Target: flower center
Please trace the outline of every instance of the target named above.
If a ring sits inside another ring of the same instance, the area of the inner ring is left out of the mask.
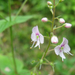
[[[63,50],[63,47],[61,47],[61,50]]]
[[[39,38],[38,34],[37,37],[36,35],[37,39]]]

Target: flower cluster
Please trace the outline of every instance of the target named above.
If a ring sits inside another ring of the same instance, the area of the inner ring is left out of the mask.
[[[55,54],[60,56],[62,58],[62,62],[66,57],[65,58],[64,53],[66,53],[72,55],[70,52],[70,48],[68,44],[68,40],[65,38],[63,38],[63,42],[59,45],[54,48]],[[40,44],[43,44],[44,42],[44,36],[39,32],[38,27],[39,26],[35,26],[34,28],[33,26],[31,37],[32,42],[33,40],[33,45],[32,44],[31,48],[34,46],[35,47],[36,47],[38,46],[40,50]],[[63,25],[55,28],[56,29],[61,28],[59,27],[63,27],[70,28],[72,25],[69,23],[65,23],[65,20],[62,18],[58,18],[60,19],[56,18],[58,19],[59,23],[63,24]],[[50,38],[50,43],[52,43],[57,44],[58,42],[58,40],[57,35],[56,37],[53,33],[53,31],[51,32],[52,34],[50,36],[51,40]],[[52,4],[53,6],[52,2],[48,1],[47,3],[49,8],[53,14],[52,8],[53,8]],[[45,17],[40,20],[43,22],[48,22],[48,21],[52,23],[52,21],[48,20],[49,19]],[[60,0],[60,2],[62,1],[64,0]],[[37,44],[35,46],[34,45],[35,44]],[[52,26],[53,29],[52,30],[54,29]],[[54,17],[54,19],[55,19],[55,18]]]

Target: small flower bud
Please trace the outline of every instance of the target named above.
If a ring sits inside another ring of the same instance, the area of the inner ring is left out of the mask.
[[[43,63],[43,59],[41,59],[40,62],[41,65]]]
[[[51,6],[52,4],[52,2],[51,1],[47,1],[47,4]]]
[[[47,22],[48,20],[46,17],[42,18],[41,22],[42,21],[43,22]]]
[[[65,23],[65,27],[68,28],[70,28],[72,25],[69,23]]]
[[[61,23],[65,23],[65,20],[62,18],[60,18],[59,21]]]
[[[52,36],[51,41],[51,42],[55,44],[58,43],[58,38],[56,36]]]

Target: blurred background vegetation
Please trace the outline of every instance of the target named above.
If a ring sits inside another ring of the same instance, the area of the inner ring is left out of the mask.
[[[30,49],[31,44],[32,46],[31,38],[32,28],[37,25],[38,25],[40,33],[41,33],[45,36],[49,36],[49,34],[51,27],[50,23],[45,23],[41,22],[41,18],[46,17],[51,20],[52,18],[51,11],[50,13],[49,9],[47,5],[47,2],[48,0],[28,0],[26,4],[23,8],[21,13],[19,14],[22,15],[36,15],[36,17],[31,19],[24,23],[18,24],[13,26],[13,34],[14,40],[13,42],[14,46],[15,54],[17,58],[22,60],[24,64],[24,68],[30,70],[36,65],[31,63],[34,59],[36,61],[40,59],[48,44],[48,40],[49,39],[45,38],[45,42],[42,46],[41,44],[41,48],[39,51],[38,47],[36,48],[34,48]],[[65,19],[65,21],[72,24],[72,27],[70,29],[62,28],[55,31],[54,30],[55,35],[57,35],[59,39],[59,43],[58,43],[59,45],[62,41],[63,37],[66,37],[68,39],[70,47],[71,47],[71,53],[74,54],[75,54],[75,0],[69,0],[71,1],[65,0],[63,1],[65,2],[60,3],[56,8],[56,17],[59,16]],[[41,75],[49,75],[47,74],[54,75],[75,75],[75,55],[73,56],[72,56],[65,54],[66,58],[64,61],[65,62],[62,62],[60,57],[55,55],[54,51],[52,52],[50,52],[46,57],[48,60],[53,62],[56,63],[55,66],[55,72],[53,72],[53,70],[51,66],[47,65],[48,66],[43,65],[41,70],[40,71],[42,72]],[[10,44],[10,34],[9,29],[6,29],[4,32],[0,33],[0,54],[7,55],[11,55]],[[6,0],[0,0],[0,19],[6,18],[9,14],[8,5],[8,1]],[[11,3],[12,15],[15,15],[21,6],[24,1],[25,0],[11,0]],[[55,24],[57,26],[61,25],[56,19]],[[56,2],[57,4],[59,0],[56,0]],[[50,0],[51,1],[53,0]]]

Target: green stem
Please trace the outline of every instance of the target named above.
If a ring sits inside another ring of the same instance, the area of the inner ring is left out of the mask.
[[[44,36],[46,38],[50,38],[48,36]]]
[[[50,20],[47,21],[52,23],[52,21]]]
[[[14,53],[13,44],[13,36],[12,25],[10,28],[10,33],[11,45],[11,49],[12,55],[14,66],[15,73],[17,74],[17,69],[15,57]],[[9,14],[10,24],[11,22],[11,5],[10,0],[8,1],[9,9]]]
[[[53,11],[53,15],[52,24],[52,28],[51,32],[53,32],[53,29],[55,17],[55,0],[53,0],[53,7],[54,5]]]
[[[50,46],[51,41],[50,38],[51,40],[51,36],[49,39],[49,43],[47,48],[42,57],[42,59],[45,57],[48,50]]]
[[[54,30],[64,27],[66,25],[63,25],[58,27],[53,29]]]
[[[52,25],[51,33],[53,33],[53,29],[54,23],[55,18],[54,20],[55,16],[55,0],[53,0],[53,6],[54,6],[53,10],[53,14]],[[43,59],[46,55],[51,44],[51,37],[52,35],[50,33],[49,43],[46,50],[43,55],[42,58]]]
[[[11,44],[11,49],[12,55],[14,66],[15,73],[17,74],[17,69],[15,57],[14,53],[13,44],[13,37],[12,26],[10,28],[10,32]]]
[[[21,11],[25,4],[26,4],[27,0],[25,0],[19,10],[14,19],[15,20]]]

